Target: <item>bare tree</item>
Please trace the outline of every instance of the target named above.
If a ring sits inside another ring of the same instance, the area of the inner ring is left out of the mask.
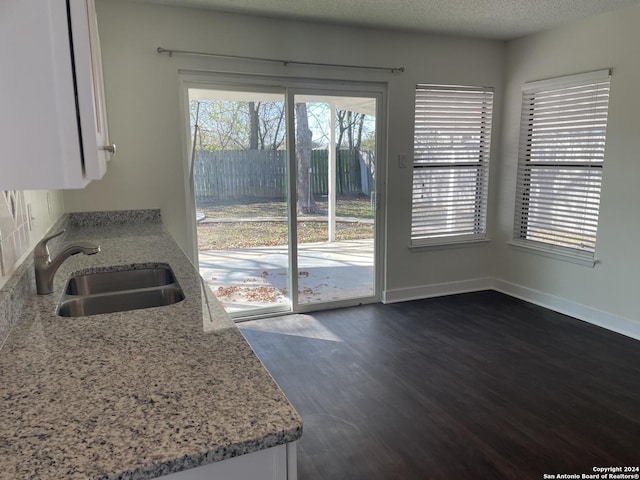
[[[278,118],[272,138],[271,149],[275,150],[279,149],[286,137],[283,131],[281,134],[281,129],[284,117],[285,110],[284,105],[280,105]],[[264,139],[263,144],[264,146]]]
[[[362,141],[366,115],[364,114],[351,111],[341,110],[336,111],[338,131],[337,146],[340,148],[359,149],[361,145]],[[345,143],[345,134],[347,138]]]
[[[316,205],[310,180],[311,172],[312,134],[309,126],[306,103],[295,103],[296,132],[297,184],[297,209],[299,214],[311,214],[320,213],[320,209]]]
[[[248,102],[250,135],[249,138],[249,150],[258,150],[259,146],[259,129],[260,131],[259,113],[260,103],[252,102]]]
[[[284,102],[240,102],[217,100],[219,101],[200,101],[201,109],[199,116],[200,150],[235,150],[239,149],[264,150],[278,150],[282,148],[286,138]],[[309,126],[309,115],[307,103],[297,103],[295,107],[296,126],[297,190],[297,208],[299,213],[304,214],[323,213],[316,204],[311,183],[311,158],[313,146],[312,132]],[[192,126],[195,121],[195,113],[198,101],[191,101]]]
[[[259,148],[263,150],[279,150],[285,141],[285,133],[283,124],[285,111],[283,102],[260,102],[257,110],[259,121],[258,128],[259,144]]]
[[[201,136],[201,149],[210,150],[243,149],[260,150],[277,150],[282,148],[285,140],[284,117],[285,111],[283,102],[239,102],[218,100],[214,101],[200,101],[199,129]],[[198,101],[191,101],[191,124],[195,122],[195,111]]]
[[[338,134],[337,140],[336,144],[339,149],[342,146],[344,135],[347,128],[346,123],[346,110],[337,110],[336,113],[337,118]]]
[[[246,148],[248,132],[247,116],[247,112],[238,102],[218,101],[192,101],[190,106],[191,108],[192,126],[195,119],[195,112],[197,104],[200,103],[199,126],[199,132],[201,136],[201,149],[212,150],[222,150],[232,148]]]
[[[362,142],[363,132],[364,123],[365,119],[365,115],[364,114],[360,114],[359,116],[357,129],[356,140],[354,147],[356,150],[360,150]]]

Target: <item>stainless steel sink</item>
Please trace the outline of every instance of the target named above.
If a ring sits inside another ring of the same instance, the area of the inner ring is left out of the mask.
[[[76,317],[163,306],[174,304],[184,300],[184,294],[177,281],[174,274],[168,264],[156,264],[150,265],[140,264],[116,271],[108,270],[76,275],[69,279],[65,287],[63,296],[58,306],[57,315],[67,317]]]
[[[65,289],[65,294],[70,295],[89,295],[119,291],[161,286],[168,285],[176,282],[175,276],[169,266],[160,265],[151,267],[83,274],[70,278]]]
[[[155,307],[177,303],[185,298],[180,288],[173,286],[163,286],[165,287],[125,291],[68,298],[61,302],[58,309],[58,315],[66,317],[77,317]]]

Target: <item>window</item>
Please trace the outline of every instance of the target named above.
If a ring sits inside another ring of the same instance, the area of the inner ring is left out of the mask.
[[[514,240],[518,243],[592,260],[594,256],[598,221],[602,173],[603,169],[609,93],[609,71],[605,70],[544,81],[528,83],[523,86],[521,126],[514,227]]]
[[[417,85],[416,92],[414,144],[411,244],[415,246],[437,243],[450,243],[458,241],[485,239],[486,233],[487,190],[492,118],[493,90],[489,88],[429,85]]]

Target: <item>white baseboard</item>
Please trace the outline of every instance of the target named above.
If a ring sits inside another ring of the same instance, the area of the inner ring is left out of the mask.
[[[490,278],[480,278],[471,280],[384,291],[382,300],[385,304],[464,293],[486,290],[494,290],[549,309],[635,339],[640,341],[640,322],[606,312],[566,299],[498,279]]]
[[[493,279],[493,289],[497,291],[523,300],[552,310],[635,339],[640,341],[640,322],[606,312],[569,300],[498,279]]]
[[[390,290],[383,291],[382,302],[386,304],[434,297],[492,289],[493,285],[493,278],[479,278],[475,279],[430,285],[400,289]]]

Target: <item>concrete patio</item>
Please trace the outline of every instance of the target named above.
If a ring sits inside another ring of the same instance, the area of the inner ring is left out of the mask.
[[[200,273],[229,313],[237,316],[254,309],[289,304],[288,293],[288,248],[284,245],[279,246],[237,249],[200,251],[199,256]],[[327,302],[374,295],[374,252],[372,239],[301,244],[298,249],[298,287],[300,304]]]

